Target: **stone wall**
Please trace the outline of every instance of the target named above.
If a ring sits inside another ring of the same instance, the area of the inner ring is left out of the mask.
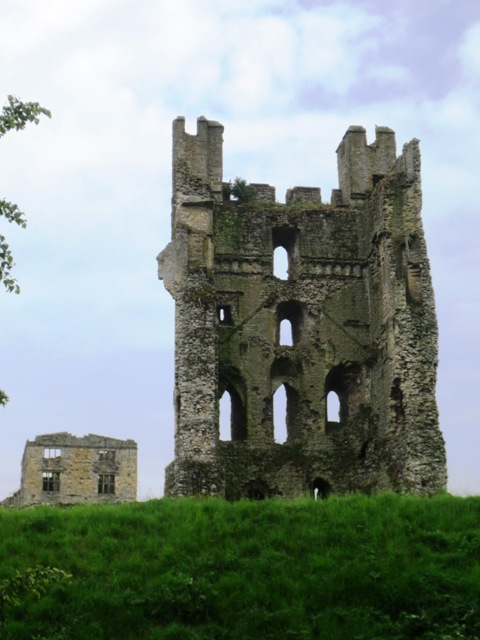
[[[65,432],[39,436],[33,441],[27,441],[22,461],[22,472],[21,487],[12,503],[19,507],[37,504],[116,503],[136,500],[137,484],[137,444],[132,440],[120,440],[91,434],[84,437],[77,437]]]
[[[393,130],[377,126],[375,142],[368,146],[364,127],[349,127],[338,149],[339,188],[333,191],[331,204],[322,204],[319,187],[296,187],[288,191],[285,206],[272,201],[273,186],[256,184],[257,199],[246,204],[221,199],[222,125],[200,118],[196,137],[185,133],[183,118],[174,122],[172,241],[158,257],[159,275],[176,301],[175,430],[175,459],[166,472],[166,493],[174,496],[197,494],[219,495],[229,498],[303,495],[317,487],[322,495],[360,491],[368,493],[387,489],[430,495],[446,487],[445,450],[436,408],[437,326],[427,252],[421,218],[420,152],[416,139],[409,143],[397,159]],[[286,395],[286,442],[275,442],[273,396],[283,384]],[[227,441],[219,438],[219,400],[225,392],[231,399],[231,434]],[[284,279],[273,271],[277,249],[288,254],[288,276]],[[327,396],[337,397],[340,407],[338,416],[328,416]],[[283,345],[281,324],[290,326],[292,341]]]

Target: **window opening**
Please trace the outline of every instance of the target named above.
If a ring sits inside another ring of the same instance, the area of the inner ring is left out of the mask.
[[[107,461],[114,462],[115,460],[115,451],[113,450],[100,450],[99,453],[99,461]]]
[[[112,495],[115,494],[115,474],[102,474],[98,476],[98,494],[108,494]]]
[[[180,422],[181,408],[181,397],[179,393],[178,392],[177,388],[175,388],[174,395],[174,399],[175,413],[174,417],[175,423],[175,435],[178,431],[178,427]]]
[[[292,323],[289,319],[285,319],[280,322],[279,340],[279,344],[285,346],[293,346],[293,328]]]
[[[283,246],[279,246],[274,249],[273,264],[273,272],[274,276],[282,280],[288,280],[289,274],[289,258],[287,250]]]
[[[295,261],[297,256],[296,249],[298,242],[298,229],[289,227],[272,228],[273,267],[273,272],[274,276],[282,280],[286,280],[295,276],[294,270],[295,268]]]
[[[57,448],[46,448],[44,449],[43,458],[46,459],[51,459],[61,457],[61,449]]]
[[[57,472],[43,472],[42,483],[42,487],[43,491],[50,492],[58,492],[60,488],[60,474]]]
[[[217,317],[220,324],[225,325],[233,325],[233,320],[231,306],[229,305],[223,305],[218,307],[217,308]]]
[[[228,384],[225,388],[222,384],[219,390],[222,394],[219,399],[219,421],[218,425],[219,431],[219,439],[225,441],[233,441],[244,440],[247,436],[246,413],[244,403],[241,396],[233,384]],[[222,393],[221,390],[222,387],[225,389]]]
[[[338,394],[334,391],[330,391],[327,395],[327,421],[329,422],[340,423],[340,400]]]
[[[318,496],[318,498],[323,499],[327,499],[329,495],[332,491],[332,487],[329,482],[322,478],[318,477],[319,478],[315,478],[312,484],[313,488],[313,492],[316,500]]]
[[[278,339],[280,345],[292,346],[298,344],[301,339],[304,329],[304,311],[300,302],[291,300],[279,303],[276,310]]]
[[[229,391],[227,389],[220,398],[219,405],[219,439],[225,441],[230,441],[232,438],[231,430],[232,412],[232,399]]]
[[[274,439],[276,443],[283,444],[287,441],[287,397],[285,385],[282,384],[275,392],[273,400],[273,411]]]

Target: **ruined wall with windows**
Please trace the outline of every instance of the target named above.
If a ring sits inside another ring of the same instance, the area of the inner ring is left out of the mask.
[[[437,326],[432,285],[421,216],[420,152],[417,139],[407,143],[397,158],[394,131],[377,126],[375,142],[368,146],[364,127],[350,126],[337,150],[339,187],[332,192],[331,203],[322,204],[320,188],[296,187],[287,191],[286,204],[276,203],[274,186],[250,184],[251,201],[232,200],[222,175],[223,126],[199,117],[196,136],[186,133],[183,117],[173,123],[172,242],[158,255],[159,275],[176,302],[175,375],[175,459],[166,469],[166,493],[174,496],[198,494],[224,496],[228,498],[280,496],[291,497],[318,489],[320,494],[390,490],[430,495],[446,487],[446,466],[444,442],[439,427],[435,394],[437,359]],[[275,434],[274,406],[279,388],[285,395],[286,439]],[[231,420],[229,436],[220,434],[219,407],[223,394],[230,396]],[[277,272],[275,263],[280,252],[287,256],[287,273]]]
[[[13,504],[17,506],[26,506],[36,504],[114,503],[132,501],[136,500],[137,484],[137,444],[132,440],[122,440],[90,434],[84,437],[79,437],[64,432],[38,436],[32,441],[27,441],[22,461],[21,487],[14,497]]]

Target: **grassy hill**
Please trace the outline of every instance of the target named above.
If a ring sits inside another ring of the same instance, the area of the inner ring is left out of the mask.
[[[315,502],[311,500],[226,503],[220,500],[158,500],[127,505],[61,508],[47,507],[0,511],[0,638],[4,640],[143,640],[264,640],[320,640],[414,639],[451,640],[480,638],[480,498],[461,498],[444,495],[429,499],[385,494],[374,497],[354,496]],[[71,574],[70,579],[42,583],[45,594],[37,598],[28,585],[28,570],[40,567],[56,567]],[[20,588],[18,606],[8,598],[15,576]]]

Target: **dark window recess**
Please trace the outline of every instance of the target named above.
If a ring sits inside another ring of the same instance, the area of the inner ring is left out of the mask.
[[[220,324],[229,326],[233,325],[233,320],[231,306],[229,305],[222,305],[217,307],[217,317]]]
[[[111,495],[115,494],[115,474],[101,474],[98,478],[98,494],[107,494]]]
[[[314,479],[312,485],[314,496],[323,499],[327,499],[332,491],[332,487],[330,483],[326,480],[319,477]]]
[[[114,462],[115,460],[115,451],[113,450],[103,450],[99,451],[99,461],[105,461]]]
[[[43,472],[42,483],[42,490],[48,492],[58,492],[60,489],[60,474],[57,472]]]
[[[248,483],[244,488],[245,493],[247,498],[251,500],[264,500],[272,495],[273,493],[268,485],[264,481],[257,479]]]

